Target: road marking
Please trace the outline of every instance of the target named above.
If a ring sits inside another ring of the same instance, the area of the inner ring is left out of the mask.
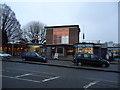
[[[42,83],[43,82],[39,81],[27,79],[20,78],[8,76],[2,75],[0,75],[2,77],[4,77],[14,79],[26,81],[38,83]]]
[[[60,78],[60,76],[56,76],[58,77],[53,77],[46,79],[42,80],[42,82],[46,82],[52,80]]]
[[[91,87],[91,86],[96,84],[97,83],[101,81],[95,81],[93,82],[92,82],[84,86],[83,88],[86,88],[84,89]]]
[[[19,77],[23,77],[28,76],[33,74],[28,74],[30,73],[26,74],[16,76],[14,76],[18,78]]]
[[[14,79],[27,81],[31,82],[40,83],[45,82],[59,78],[61,77],[59,76],[50,78],[42,80],[42,82],[40,81],[34,80],[26,79],[15,77],[8,76],[4,75],[0,75],[0,77],[4,77]]]
[[[87,79],[99,81],[110,82],[114,83],[118,83],[118,80],[114,81],[111,81],[103,79],[91,78],[85,78]],[[118,77],[118,76],[117,75],[117,77]]]

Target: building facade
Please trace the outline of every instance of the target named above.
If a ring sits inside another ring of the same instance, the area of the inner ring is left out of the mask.
[[[79,36],[80,30],[79,25],[68,25],[64,26],[49,26],[45,27],[46,31],[46,42],[47,54],[50,54],[46,56],[51,56],[48,58],[53,58],[54,54],[57,53],[58,53],[59,57],[73,56],[74,50],[74,45],[75,43],[79,43]]]
[[[79,35],[80,29],[78,25],[68,25],[64,26],[51,26],[45,27],[46,31],[46,44],[70,44],[79,43]]]

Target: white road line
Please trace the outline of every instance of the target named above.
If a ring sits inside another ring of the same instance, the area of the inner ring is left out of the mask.
[[[15,77],[19,78],[17,77],[22,77],[30,75],[31,75],[33,74],[28,74],[30,73],[26,74],[15,76]]]
[[[110,82],[114,83],[118,83],[117,79],[116,81],[111,81],[103,79],[93,78],[85,78],[87,79],[99,81]],[[118,76],[117,75],[117,77],[118,77]]]
[[[91,87],[91,86],[96,84],[97,83],[101,81],[95,81],[93,82],[92,82],[84,86],[83,88],[86,88],[84,89]]]
[[[42,82],[46,82],[52,80],[60,78],[60,76],[56,76],[58,77],[54,77],[42,80]]]
[[[38,83],[47,82],[45,81],[53,80],[59,78],[61,77],[59,76],[50,78],[42,80],[42,81],[33,80],[20,78],[16,77],[13,77],[4,75],[0,75],[0,77],[4,77],[14,79],[26,81]]]
[[[20,78],[8,76],[2,75],[0,75],[2,77],[4,77],[14,79],[26,81],[38,83],[42,83],[43,82],[39,81],[27,79]]]

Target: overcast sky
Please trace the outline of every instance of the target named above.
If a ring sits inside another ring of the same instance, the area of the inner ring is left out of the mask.
[[[116,2],[26,2],[9,2],[11,3],[6,2],[7,5],[11,7],[11,9],[15,12],[16,16],[16,17],[22,26],[22,27],[28,23],[32,21],[38,21],[43,23],[47,25],[62,25],[75,24],[79,25],[81,30],[80,38],[81,42],[83,40],[82,37],[83,31],[85,34],[85,40],[99,40],[102,42],[110,41],[117,42],[118,42],[118,3]]]

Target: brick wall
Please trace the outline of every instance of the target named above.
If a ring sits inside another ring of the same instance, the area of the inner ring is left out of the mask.
[[[80,32],[78,27],[75,27],[70,26],[66,27],[64,27],[62,28],[69,28],[69,38],[69,44],[72,44],[79,43],[79,32]],[[50,29],[47,28],[46,35],[46,44],[53,44],[53,29],[51,28],[52,29],[48,28]],[[54,26],[53,28],[57,28],[56,29],[60,27],[55,26],[57,27]],[[73,27],[71,28],[70,29],[69,27]]]
[[[53,29],[48,29],[46,32],[46,43],[48,44],[52,44],[53,42]]]
[[[79,30],[75,28],[70,28],[69,31],[69,44],[79,43]]]

